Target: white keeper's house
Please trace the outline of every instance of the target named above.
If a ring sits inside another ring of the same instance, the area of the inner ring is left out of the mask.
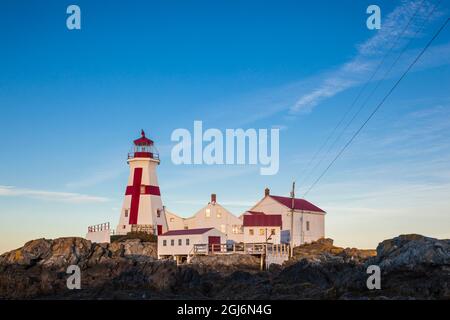
[[[210,202],[198,211],[192,217],[183,218],[166,210],[166,216],[169,230],[184,229],[209,228],[214,228],[226,235],[228,241],[239,242],[243,242],[243,220],[237,217],[217,202],[217,194],[211,194]]]
[[[282,215],[282,220],[281,243],[291,243],[290,235],[292,229],[293,237],[293,245],[297,246],[305,243],[309,243],[325,237],[325,211],[304,199],[286,197],[271,195],[270,190],[266,187],[264,197],[248,211],[263,212],[268,215]],[[291,213],[293,210],[293,216]]]

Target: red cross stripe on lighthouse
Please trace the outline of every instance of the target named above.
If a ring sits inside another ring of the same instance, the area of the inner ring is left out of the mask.
[[[140,195],[155,195],[160,196],[160,190],[158,186],[145,185],[141,185],[142,179],[143,168],[135,168],[134,171],[133,181],[133,185],[127,186],[125,195],[131,195],[131,200],[129,222],[130,225],[137,224],[138,220],[138,215],[140,199]]]

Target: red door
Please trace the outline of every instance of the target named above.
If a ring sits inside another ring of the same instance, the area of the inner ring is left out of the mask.
[[[209,250],[210,252],[214,250],[215,251],[220,251],[220,236],[209,236],[208,238]],[[212,246],[213,244],[215,245],[214,247]]]
[[[162,233],[162,225],[157,225],[157,235],[161,235]]]

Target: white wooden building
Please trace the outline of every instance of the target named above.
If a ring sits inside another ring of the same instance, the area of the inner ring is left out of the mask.
[[[263,212],[268,215],[274,214],[282,216],[282,220],[281,243],[290,243],[291,225],[291,218],[293,221],[293,245],[296,246],[318,240],[319,239],[325,237],[325,216],[326,212],[313,204],[304,199],[295,198],[293,202],[291,197],[275,196],[270,194],[270,190],[266,187],[264,197],[248,211]],[[292,208],[294,211],[293,218],[291,215]]]
[[[217,198],[216,194],[211,194],[211,198],[209,203],[198,211],[192,216],[188,218],[182,218],[173,213],[166,211],[166,216],[169,230],[180,229],[214,228],[226,235],[227,240],[238,243],[243,241],[243,230],[242,225],[243,223],[242,218],[237,217],[230,212],[217,202]]]
[[[158,236],[158,258],[173,258],[181,262],[181,259],[186,258],[192,251],[195,245],[205,245],[206,251],[212,244],[219,245],[226,242],[226,235],[214,228],[198,228],[196,229],[191,229],[171,230],[163,234]]]
[[[293,232],[293,245],[296,246],[318,240],[319,239],[325,237],[325,211],[304,199],[297,198],[293,199],[289,197],[271,195],[270,190],[266,187],[264,197],[245,213],[239,217],[236,217],[217,202],[217,198],[215,194],[211,194],[211,201],[194,215],[188,218],[183,218],[166,210],[166,217],[169,230],[207,228],[214,228],[225,234],[228,240],[237,243],[254,243],[258,240],[262,240],[263,236],[257,236],[265,226],[251,226],[254,228],[244,227],[244,216],[256,211],[268,215],[280,215],[282,224],[278,233],[276,228],[277,235],[273,238],[281,243],[291,244],[291,231]],[[249,232],[254,232],[253,237],[249,237]],[[291,217],[292,207],[294,212],[292,219]],[[291,221],[293,221],[293,227],[291,228]]]

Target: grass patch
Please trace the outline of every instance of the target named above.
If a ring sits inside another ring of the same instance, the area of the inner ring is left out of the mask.
[[[157,236],[152,234],[148,234],[143,232],[131,232],[125,235],[112,235],[111,238],[111,242],[121,242],[126,240],[139,239],[142,241],[147,242],[157,242]]]

